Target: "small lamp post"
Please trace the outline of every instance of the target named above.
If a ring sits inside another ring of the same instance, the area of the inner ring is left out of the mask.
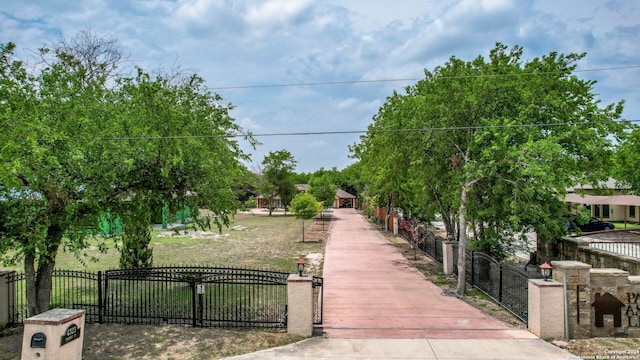
[[[305,268],[305,263],[304,259],[301,258],[297,260],[297,267],[299,275],[300,276],[302,277],[303,276],[304,266]]]
[[[545,261],[542,265],[539,266],[542,275],[544,279],[544,281],[550,281],[550,279],[552,272],[552,266]]]

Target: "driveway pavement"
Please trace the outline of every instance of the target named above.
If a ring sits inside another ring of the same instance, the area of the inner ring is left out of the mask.
[[[324,325],[316,331],[323,335],[294,344],[236,357],[231,359],[442,359],[570,359],[573,355],[536,337],[526,330],[518,329],[488,316],[458,298],[444,295],[441,289],[426,279],[359,213],[352,209],[335,210],[325,254],[324,271]]]

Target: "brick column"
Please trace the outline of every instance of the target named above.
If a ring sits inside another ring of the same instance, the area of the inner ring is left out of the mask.
[[[287,281],[288,305],[287,332],[292,335],[312,336],[313,332],[313,299],[312,276],[300,276],[297,274],[290,274]]]
[[[566,285],[567,324],[569,339],[583,339],[591,337],[591,300],[590,273],[591,265],[576,261],[552,261],[551,264],[553,268],[553,280]]]
[[[458,242],[452,241],[442,241],[443,266],[443,270],[445,275],[450,275],[454,273],[454,245]]]
[[[564,313],[564,299],[563,284],[556,281],[547,281],[539,279],[530,279],[528,290],[528,327],[531,332],[540,338],[545,339],[553,339],[564,338],[565,334]]]

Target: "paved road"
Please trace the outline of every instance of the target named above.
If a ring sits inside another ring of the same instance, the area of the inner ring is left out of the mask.
[[[441,289],[423,277],[362,215],[351,209],[335,210],[325,254],[324,271],[324,324],[321,329],[322,335],[298,343],[231,358],[238,360],[269,359],[416,359],[498,359],[523,360],[558,359],[567,360],[573,358],[571,354],[539,339],[526,330],[521,330],[487,316],[468,304],[456,298],[442,295]]]

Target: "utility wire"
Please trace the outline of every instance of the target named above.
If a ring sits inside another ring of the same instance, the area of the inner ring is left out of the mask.
[[[384,79],[362,80],[331,81],[321,82],[297,83],[272,84],[260,85],[238,85],[211,87],[208,89],[215,90],[246,89],[268,88],[289,87],[314,86],[336,85],[377,83],[394,82],[419,81],[425,78],[398,78],[396,79]],[[567,71],[550,71],[548,72],[541,72],[510,74],[491,74],[469,75],[445,76],[439,76],[440,79],[460,79],[482,77],[512,77],[527,76],[550,75],[564,73]],[[640,69],[640,65],[633,65],[631,66],[587,69],[570,71],[571,73],[588,72],[613,71],[635,69]]]
[[[245,138],[293,136],[308,136],[331,135],[354,134],[379,133],[416,132],[447,131],[488,129],[511,128],[546,127],[589,125],[597,125],[602,124],[599,122],[584,122],[580,123],[543,123],[525,124],[503,125],[470,126],[456,127],[407,128],[401,129],[381,129],[359,130],[329,131],[307,132],[258,133],[227,134],[223,135],[192,135],[194,136],[185,135],[149,137],[144,136],[140,137],[118,137],[100,138],[100,140],[111,141],[159,140],[164,139],[195,139],[218,138],[222,137],[227,138],[236,138],[243,137]],[[616,123],[633,123],[640,122],[640,119],[632,120],[617,121]]]

